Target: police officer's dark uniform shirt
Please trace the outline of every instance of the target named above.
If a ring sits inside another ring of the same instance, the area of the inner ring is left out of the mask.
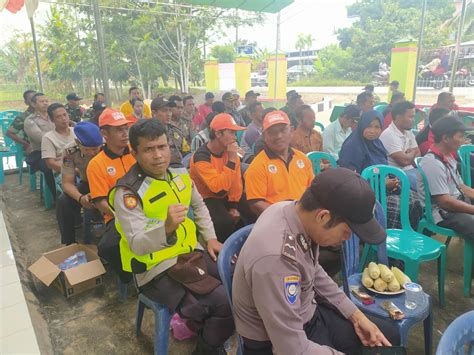
[[[83,116],[83,112],[81,108],[82,107],[72,107],[68,104],[66,104],[65,107],[70,119],[76,123],[81,121]]]
[[[9,127],[8,126],[8,131],[22,138],[27,140],[28,138],[25,133],[24,130],[24,122],[27,117],[34,113],[34,109],[30,108],[27,109],[27,110],[15,118]]]
[[[170,146],[171,154],[170,166],[174,167],[177,166],[181,166],[181,163],[184,156],[188,154],[191,150],[190,146],[187,141],[184,134],[178,127],[173,124],[169,123],[166,127],[166,132],[168,140]]]
[[[286,201],[274,204],[263,212],[239,254],[233,280],[233,301],[235,321],[238,333],[246,338],[258,341],[271,341],[274,354],[284,355],[317,354],[341,354],[330,347],[317,344],[308,339],[302,326],[311,320],[317,307],[316,297],[334,306],[344,317],[349,318],[357,309],[318,263],[319,248],[308,237],[296,212],[295,202]]]

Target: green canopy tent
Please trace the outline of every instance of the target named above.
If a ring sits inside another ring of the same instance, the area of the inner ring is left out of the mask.
[[[211,6],[223,8],[237,9],[246,11],[257,12],[276,13],[294,2],[294,0],[186,0],[186,2],[195,5]]]

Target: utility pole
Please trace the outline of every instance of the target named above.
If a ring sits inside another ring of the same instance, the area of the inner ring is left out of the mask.
[[[451,77],[449,89],[449,92],[453,92],[454,83],[456,75],[455,76],[457,69],[459,52],[460,48],[460,44],[463,30],[467,4],[467,0],[463,0],[462,5],[460,19],[456,37],[456,42],[454,58],[451,71]]]
[[[274,91],[274,97],[272,98],[276,99],[277,95],[277,84],[278,64],[278,56],[280,48],[280,20],[281,20],[280,16],[280,12],[278,12],[277,19],[276,47],[275,54],[275,64]]]
[[[413,102],[416,102],[416,94],[418,82],[418,68],[420,64],[421,51],[423,46],[424,31],[425,17],[427,5],[427,0],[424,0],[423,3],[421,19],[420,31],[419,34],[418,45],[415,72],[415,81],[413,91]]]
[[[107,106],[111,107],[111,99],[109,87],[108,71],[105,59],[105,49],[102,26],[101,17],[98,0],[92,0],[93,9],[98,43],[99,55],[100,64],[103,84],[103,88],[106,99]]]
[[[42,93],[44,91],[43,84],[43,82],[41,72],[39,56],[37,42],[35,29],[33,17],[32,15],[31,17],[29,17],[31,28],[33,43],[34,47],[35,59],[37,71],[37,75],[39,83],[39,88]]]

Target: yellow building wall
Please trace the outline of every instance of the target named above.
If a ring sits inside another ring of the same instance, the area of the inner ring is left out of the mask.
[[[251,62],[250,58],[246,57],[238,57],[235,61],[235,74],[236,88],[239,92],[241,96],[244,96],[246,92],[248,92],[251,88]]]
[[[276,57],[274,53],[267,58],[268,66],[268,86],[269,90],[268,99],[286,99],[287,83],[287,62],[285,54],[280,54],[276,55]],[[277,70],[275,77],[275,65]]]
[[[215,92],[219,90],[219,76],[218,61],[216,60],[208,60],[207,62],[206,60],[204,67],[205,81],[206,91],[211,92]]]
[[[415,82],[415,78],[417,71],[416,65],[417,49],[417,41],[398,41],[395,45],[391,52],[391,61],[390,82],[394,80],[399,81],[400,85],[398,90],[404,93],[407,100],[411,101],[413,99],[413,95]],[[392,97],[390,91],[388,101]]]

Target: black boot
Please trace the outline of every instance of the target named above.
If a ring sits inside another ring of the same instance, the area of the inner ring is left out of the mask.
[[[227,353],[225,350],[223,345],[216,347],[217,346],[212,346],[206,343],[202,337],[200,333],[197,338],[197,342],[196,347],[192,353],[192,355],[227,355]]]

